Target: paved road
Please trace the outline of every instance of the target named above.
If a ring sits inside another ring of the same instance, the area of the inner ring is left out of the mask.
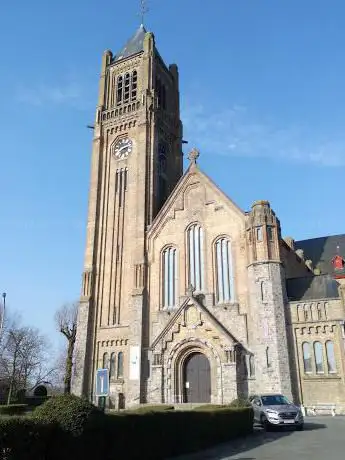
[[[305,422],[305,430],[301,432],[294,431],[290,429],[282,432],[271,432],[265,433],[261,431],[257,431],[250,437],[233,442],[221,445],[207,451],[187,456],[181,456],[173,460],[344,460],[345,456],[345,417],[324,417],[317,417],[307,418]]]

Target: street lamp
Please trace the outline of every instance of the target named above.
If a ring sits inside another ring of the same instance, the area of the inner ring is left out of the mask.
[[[2,294],[3,301],[2,308],[1,320],[0,327],[0,334],[2,337],[2,333],[4,324],[5,313],[6,303],[6,292],[5,292],[3,293]]]

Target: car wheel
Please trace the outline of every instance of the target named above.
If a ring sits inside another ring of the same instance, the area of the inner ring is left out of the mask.
[[[261,424],[261,425],[265,431],[269,431],[270,429],[270,425],[265,415],[262,415],[260,420]]]
[[[300,424],[302,425],[298,425],[297,428],[298,431],[303,431],[304,429],[304,424]]]

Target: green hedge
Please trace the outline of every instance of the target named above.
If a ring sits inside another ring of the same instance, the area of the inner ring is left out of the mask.
[[[138,407],[134,409],[129,409],[125,411],[122,412],[123,414],[134,413],[140,414],[145,413],[155,412],[170,411],[174,410],[174,406],[170,405],[166,405],[162,404],[163,405],[145,405]]]
[[[17,415],[24,414],[28,408],[27,404],[12,404],[10,405],[0,405],[0,415]]]
[[[77,458],[111,460],[119,459],[134,460],[145,458],[157,460],[206,448],[212,445],[246,435],[253,430],[253,414],[250,408],[227,408],[199,411],[172,411],[168,410],[155,412],[127,413],[100,416],[94,409],[90,411],[82,410],[83,415],[79,420],[74,408],[80,404],[83,408],[84,401],[69,400],[69,405],[79,422],[72,423],[67,409],[65,421],[59,409],[58,416],[53,417],[52,406],[49,419],[44,420],[43,416],[0,419],[0,452],[6,452],[6,460],[55,460],[59,459],[70,460]]]

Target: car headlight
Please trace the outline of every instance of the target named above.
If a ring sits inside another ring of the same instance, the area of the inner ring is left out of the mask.
[[[274,418],[278,418],[278,412],[273,410],[267,409],[269,410],[266,410],[267,415],[270,417]]]

